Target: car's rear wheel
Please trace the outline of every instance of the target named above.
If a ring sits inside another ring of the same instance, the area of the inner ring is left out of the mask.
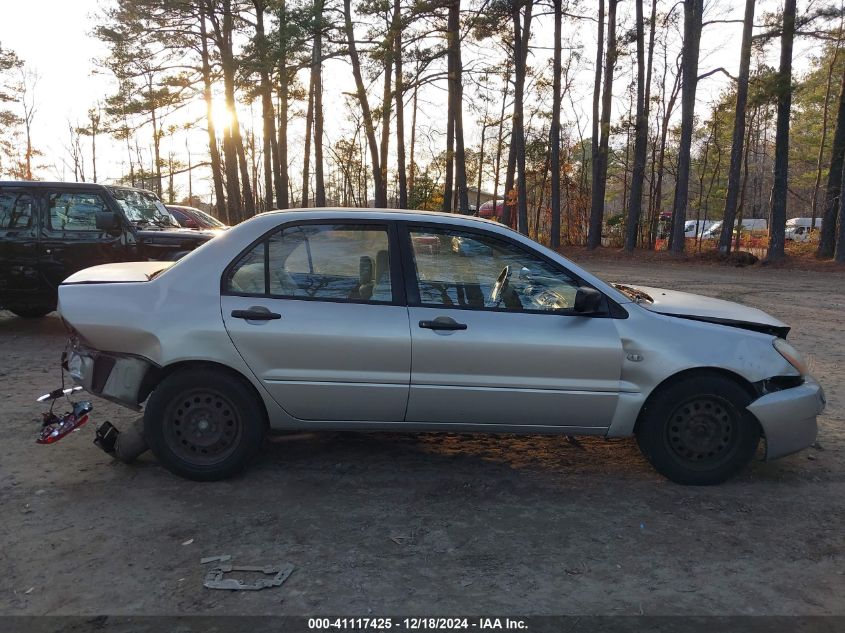
[[[170,470],[176,474],[193,480],[206,481],[225,479],[239,473],[259,450],[266,431],[265,413],[256,393],[242,378],[228,372],[205,368],[180,370],[169,376],[153,391],[147,404],[144,417],[144,434],[154,454]]]
[[[12,306],[8,307],[9,311],[22,318],[30,319],[41,318],[52,312],[56,309],[56,305],[29,305],[25,306]]]
[[[746,409],[752,398],[748,391],[735,381],[718,374],[703,373],[690,376],[666,386],[650,398],[637,425],[636,436],[640,449],[657,471],[674,482],[689,485],[711,485],[720,483],[733,476],[750,462],[756,451],[760,434],[758,423]]]

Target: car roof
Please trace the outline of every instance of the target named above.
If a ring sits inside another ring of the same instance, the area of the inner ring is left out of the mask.
[[[11,181],[4,181],[0,180],[0,186],[15,187],[44,188],[55,188],[59,187],[69,189],[92,190],[90,189],[107,190],[114,190],[114,189],[147,193],[155,193],[149,190],[134,187],[119,185],[105,185],[97,183],[79,182],[43,181],[29,181],[25,180]]]
[[[12,186],[38,188],[49,188],[58,187],[76,189],[105,189],[105,186],[97,183],[73,182],[47,181],[0,181],[0,186]]]
[[[344,214],[355,215],[361,218],[380,218],[384,214],[395,215],[397,220],[424,220],[428,218],[440,218],[453,220],[459,220],[491,226],[504,227],[501,223],[471,215],[445,212],[384,208],[334,207],[321,207],[319,208],[300,208],[284,210],[273,210],[260,213],[261,216],[271,216],[295,213],[303,219],[311,217],[315,219],[323,219],[328,214]]]

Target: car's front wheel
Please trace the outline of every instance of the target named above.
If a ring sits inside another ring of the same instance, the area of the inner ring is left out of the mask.
[[[257,394],[244,379],[226,371],[205,368],[189,369],[174,372],[159,384],[149,397],[144,416],[144,434],[152,451],[163,465],[176,474],[196,481],[210,481],[228,478],[240,472],[257,453],[262,443],[266,430],[265,412]]]
[[[715,373],[702,373],[688,376],[661,389],[650,398],[637,425],[636,436],[640,449],[657,471],[674,482],[689,485],[711,485],[720,483],[733,476],[750,462],[756,451],[760,435],[758,423],[746,409],[752,398],[746,389],[733,380]]]

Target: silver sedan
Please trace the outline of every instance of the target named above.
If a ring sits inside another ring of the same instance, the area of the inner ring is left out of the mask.
[[[767,460],[811,446],[816,437],[816,417],[825,405],[822,387],[809,375],[800,354],[785,340],[789,327],[758,309],[681,292],[602,281],[560,255],[495,222],[447,214],[373,210],[324,209],[265,213],[237,226],[178,261],[109,264],[84,270],[67,279],[59,289],[59,310],[71,333],[70,373],[88,392],[144,412],[144,437],[159,460],[174,473],[197,480],[225,479],[241,470],[257,452],[268,430],[336,429],[571,434],[636,438],[643,453],[661,474],[682,484],[714,484],[731,477],[752,459],[762,436]]]

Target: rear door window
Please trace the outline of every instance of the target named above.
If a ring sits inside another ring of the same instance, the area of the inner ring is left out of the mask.
[[[393,299],[390,262],[388,227],[380,225],[309,224],[288,227],[274,233],[243,256],[232,269],[226,282],[227,291],[237,294],[260,294],[283,298],[288,298],[377,303],[391,303]]]
[[[48,215],[49,227],[52,231],[68,232],[81,231],[98,231],[96,224],[96,214],[100,212],[107,212],[108,208],[102,196],[95,192],[57,192],[49,194],[49,211]]]

